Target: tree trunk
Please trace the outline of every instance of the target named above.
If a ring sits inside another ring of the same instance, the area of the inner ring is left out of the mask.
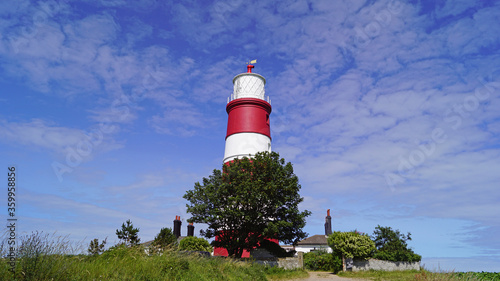
[[[241,259],[243,253],[243,249],[239,248],[238,249],[236,252],[236,258]]]

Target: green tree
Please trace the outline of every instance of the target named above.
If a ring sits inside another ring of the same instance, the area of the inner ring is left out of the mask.
[[[99,242],[99,241],[96,237],[95,239],[91,240],[89,245],[88,252],[91,255],[98,255],[104,251],[104,248],[107,241],[107,238],[102,241],[100,245]]]
[[[133,246],[139,244],[140,240],[138,236],[139,228],[134,228],[132,223],[129,218],[126,222],[126,226],[124,222],[121,227],[121,230],[117,229],[116,234],[120,241],[127,246]]]
[[[162,228],[158,234],[156,236],[153,241],[151,246],[155,249],[157,250],[161,250],[174,245],[177,243],[177,238],[173,233],[171,228]]]
[[[411,233],[403,234],[398,230],[394,230],[390,227],[383,227],[379,225],[375,228],[372,238],[375,243],[377,250],[374,256],[374,258],[385,260],[396,261],[421,261],[421,256],[413,252],[407,245],[407,241],[411,240]]]
[[[305,218],[310,215],[309,211],[299,211],[298,204],[304,200],[299,194],[300,186],[298,177],[294,174],[292,164],[288,163],[275,152],[262,152],[255,155],[252,159],[244,158],[235,160],[224,165],[222,171],[217,169],[207,178],[203,178],[202,183],[196,182],[193,190],[187,191],[183,198],[188,199],[187,210],[193,216],[187,221],[208,224],[207,230],[201,233],[207,238],[217,237],[212,244],[217,247],[223,247],[227,249],[230,256],[240,257],[245,249],[249,251],[257,246],[266,238],[274,238],[285,243],[295,243],[307,236],[303,229],[305,225]]]
[[[213,249],[208,241],[205,239],[193,236],[189,236],[184,238],[179,242],[179,250],[192,251],[199,251],[212,252]]]
[[[345,258],[355,258],[362,259],[370,257],[376,249],[375,244],[370,238],[367,234],[362,234],[356,231],[346,232],[335,231],[335,232],[328,236],[327,240],[328,244],[332,249],[335,254],[339,254],[342,256],[342,260],[343,268],[345,265]]]
[[[383,227],[378,225],[373,232],[372,239],[375,243],[377,250],[388,250],[392,251],[397,250],[403,250],[407,249],[407,241],[411,239],[411,234],[409,231],[406,235],[399,232],[399,230],[394,230],[390,227]]]

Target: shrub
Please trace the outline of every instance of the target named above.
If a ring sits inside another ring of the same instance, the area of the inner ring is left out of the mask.
[[[207,240],[198,237],[192,236],[188,236],[190,237],[186,237],[180,241],[179,246],[179,250],[190,251],[201,251],[212,252],[212,248]]]
[[[365,259],[371,256],[375,250],[375,244],[368,235],[359,233],[355,231],[349,232],[342,232],[336,231],[327,237],[328,245],[333,249],[334,253],[339,254],[346,258],[352,258]]]
[[[342,260],[340,256],[332,253],[328,253],[324,251],[312,251],[304,254],[304,265],[307,269],[311,270],[330,271],[336,273],[342,270]]]
[[[374,254],[373,258],[381,260],[394,261],[399,261],[416,262],[421,260],[421,256],[417,254],[413,253],[413,251],[409,250],[407,251],[378,251]]]

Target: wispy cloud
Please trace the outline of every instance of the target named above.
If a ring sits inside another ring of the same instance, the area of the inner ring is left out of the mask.
[[[39,119],[35,119],[30,122],[24,123],[8,122],[4,120],[0,123],[0,135],[4,142],[15,143],[25,145],[30,147],[47,149],[58,156],[65,155],[69,152],[78,148],[88,150],[87,142],[99,143],[98,147],[100,151],[106,150],[117,149],[121,147],[121,145],[108,138],[105,141],[103,136],[97,135],[92,131],[87,132],[83,130],[63,127],[52,124]]]

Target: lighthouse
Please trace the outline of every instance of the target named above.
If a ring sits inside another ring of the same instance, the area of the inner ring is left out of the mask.
[[[271,151],[271,144],[270,123],[269,116],[272,110],[269,98],[265,94],[265,85],[266,81],[264,77],[256,73],[252,73],[253,65],[248,63],[247,68],[247,72],[236,75],[233,79],[233,92],[229,98],[226,108],[228,115],[228,121],[223,162],[225,164],[234,160],[246,157],[250,158],[258,152]],[[214,256],[229,256],[226,248],[214,247]],[[242,256],[244,259],[250,257],[250,252],[244,250]],[[277,239],[267,239],[269,240],[278,244]],[[217,241],[218,236],[214,237]]]
[[[225,143],[225,151],[223,161],[225,163],[244,157],[251,157],[259,152],[271,151],[271,144],[270,123],[269,116],[272,110],[269,98],[265,96],[265,85],[266,81],[264,77],[256,73],[252,73],[253,65],[249,64],[247,67],[247,72],[236,75],[233,79],[233,92],[229,98],[226,108],[228,115],[228,121],[226,138]]]

